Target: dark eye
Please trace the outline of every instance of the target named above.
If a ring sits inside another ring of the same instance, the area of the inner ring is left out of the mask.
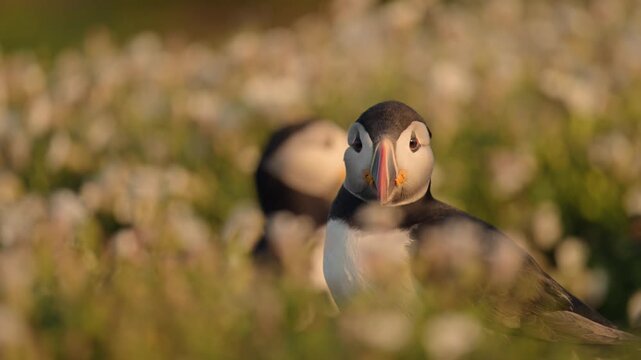
[[[415,136],[413,135],[410,140],[409,143],[409,147],[412,152],[416,152],[420,147],[420,144]]]
[[[361,137],[357,135],[357,136],[353,142],[351,146],[356,152],[360,152],[362,148],[362,143],[360,138]]]

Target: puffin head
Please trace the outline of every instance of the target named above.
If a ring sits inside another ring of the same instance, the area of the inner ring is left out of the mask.
[[[366,202],[377,202],[385,206],[397,206],[412,203],[424,197],[429,189],[434,162],[434,157],[430,145],[431,133],[422,117],[408,105],[397,101],[387,101],[375,105],[366,110],[348,130],[348,148],[344,154],[346,173],[344,186],[350,193]]]
[[[324,223],[332,200],[340,188],[344,178],[344,169],[340,161],[344,148],[345,131],[329,120],[311,120],[286,126],[275,132],[270,138],[256,170],[255,178],[258,197],[263,211],[268,216],[279,211],[289,211],[296,215],[311,215],[319,224]]]

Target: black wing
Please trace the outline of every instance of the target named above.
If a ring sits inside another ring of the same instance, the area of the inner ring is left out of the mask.
[[[612,323],[567,291],[543,270],[529,254],[492,226],[457,209],[433,199],[421,203],[422,209],[413,209],[406,219],[406,226],[413,225],[413,236],[415,240],[415,273],[419,279],[448,285],[451,289],[452,280],[474,288],[469,293],[474,301],[488,308],[493,322],[538,338],[553,341],[564,341],[591,344],[618,344],[639,340],[634,336],[617,329]]]

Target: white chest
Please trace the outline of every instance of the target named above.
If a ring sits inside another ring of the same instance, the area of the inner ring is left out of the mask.
[[[375,292],[379,295],[382,290],[393,290],[394,293],[401,292],[412,292],[413,288],[408,247],[412,241],[408,231],[396,230],[372,231],[364,231],[352,229],[343,221],[333,219],[328,222],[323,261],[323,268],[325,279],[335,301],[340,305],[345,303],[349,298],[358,293],[367,292]]]

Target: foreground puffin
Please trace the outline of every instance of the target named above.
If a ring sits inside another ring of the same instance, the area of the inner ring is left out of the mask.
[[[434,158],[430,145],[431,133],[422,117],[410,107],[400,102],[388,101],[372,106],[361,115],[348,131],[348,148],[344,154],[346,178],[330,210],[324,256],[324,274],[332,296],[339,307],[344,308],[354,299],[364,294],[376,298],[391,294],[402,299],[413,293],[415,297],[420,282],[441,281],[442,285],[451,286],[462,279],[454,275],[473,275],[470,285],[475,288],[469,300],[487,306],[493,320],[503,327],[515,329],[544,340],[567,341],[591,344],[617,344],[636,340],[635,336],[616,329],[613,324],[579,300],[543,271],[530,255],[492,226],[464,212],[435,199],[430,190]],[[465,259],[465,265],[474,265],[473,272],[461,269],[456,259]]]
[[[267,143],[255,172],[255,184],[259,202],[266,219],[265,234],[256,244],[253,250],[253,256],[262,264],[269,264],[306,280],[309,274],[314,287],[325,288],[325,283],[322,274],[322,247],[325,237],[324,228],[332,201],[344,178],[344,168],[341,161],[344,150],[345,131],[331,121],[318,119],[300,122],[282,127],[273,133]]]

